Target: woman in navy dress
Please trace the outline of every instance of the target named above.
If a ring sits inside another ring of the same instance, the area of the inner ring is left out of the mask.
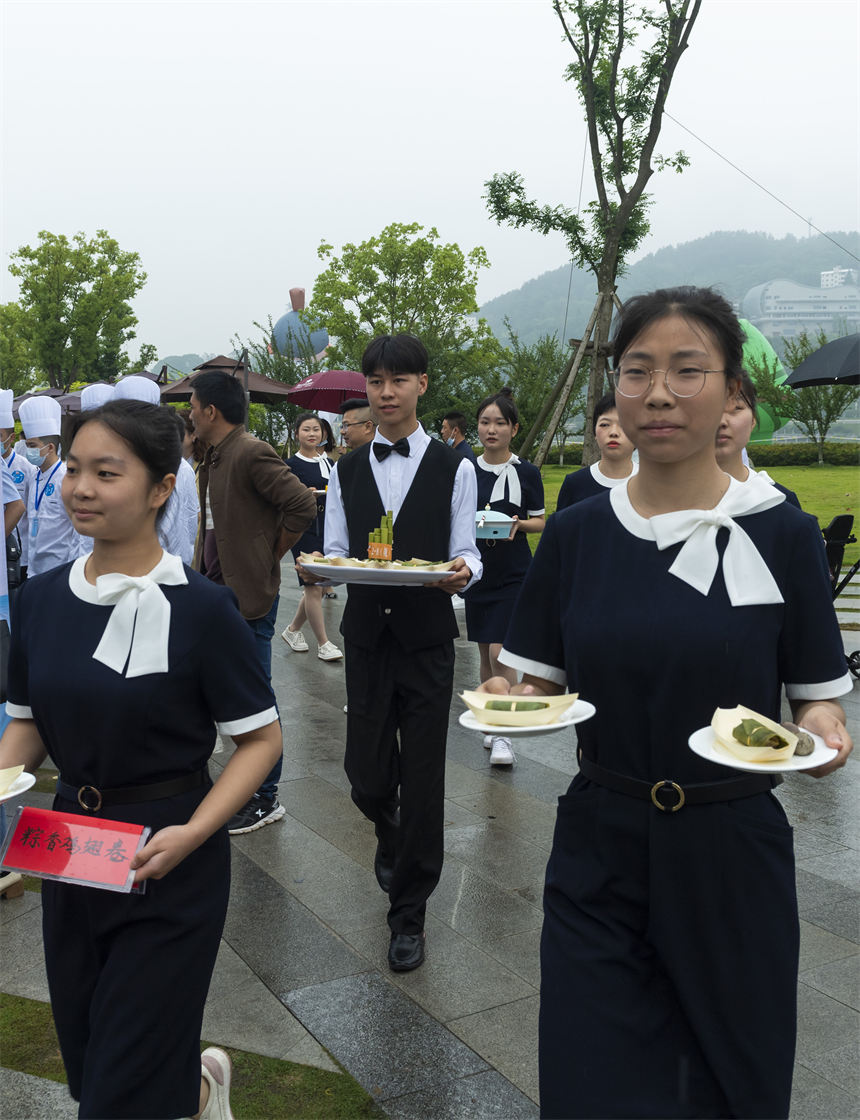
[[[592,422],[592,427],[601,458],[589,467],[570,472],[563,480],[555,508],[559,511],[587,497],[605,493],[621,483],[638,469],[633,457],[634,447],[620,426],[614,392],[609,392],[600,399],[595,407]]]
[[[32,771],[49,755],[59,769],[55,810],[150,825],[152,837],[129,864],[146,892],[123,894],[51,881],[42,883],[45,958],[52,1008],[71,1094],[79,1103],[79,1116],[89,1118],[229,1117],[229,1056],[216,1048],[198,1050],[204,1005],[225,918],[229,889],[229,840],[224,825],[256,790],[283,748],[273,695],[232,592],[208,581],[162,550],[156,534],[156,519],[171,492],[181,453],[176,424],[166,411],[142,402],[120,401],[84,414],[70,447],[62,498],[76,531],[93,539],[93,553],[27,581],[17,599],[10,670],[8,712],[13,718],[0,743],[0,767],[22,764]],[[214,786],[206,768],[218,731],[234,738],[237,748]]]
[[[325,492],[334,461],[325,454],[324,445],[331,446],[333,439],[330,426],[312,413],[303,413],[297,418],[296,431],[300,451],[285,461],[295,475],[309,488],[317,492],[318,515],[316,519],[291,550],[296,563],[301,553],[324,552],[323,531],[325,508]],[[282,633],[283,638],[295,652],[306,652],[309,648],[301,629],[307,621],[318,642],[318,657],[326,661],[339,660],[343,656],[341,650],[329,641],[325,628],[322,605],[323,588],[312,584],[306,585],[299,574],[298,581],[304,590],[295,616]]]
[[[503,390],[484,399],[477,409],[478,435],[485,452],[476,461],[478,488],[478,512],[492,509],[515,519],[509,537],[477,540],[484,566],[482,579],[464,594],[468,638],[479,644],[481,681],[500,674],[514,684],[517,674],[497,661],[522,581],[531,561],[531,551],[525,534],[542,531],[545,525],[543,484],[539,470],[532,464],[520,459],[510,451],[510,445],[518,430],[518,412],[510,389]],[[509,738],[485,734],[483,746],[491,751],[490,765],[511,766],[515,760]]]
[[[551,517],[523,586],[501,660],[525,673],[518,693],[576,691],[596,705],[596,716],[578,727],[580,771],[560,802],[545,887],[541,959],[540,1066],[541,1110],[544,1117],[786,1117],[789,1109],[795,1038],[798,925],[791,829],[773,792],[779,775],[740,772],[701,758],[687,747],[690,733],[709,725],[715,708],[742,705],[779,720],[783,685],[797,721],[822,736],[839,753],[811,774],[818,778],[844,764],[852,745],[837,697],[851,689],[834,613],[824,551],[817,525],[763,480],[738,483],[717,467],[712,448],[724,409],[737,390],[744,336],[727,302],[710,290],[679,288],[634,298],[623,309],[614,344],[616,396],[622,426],[639,449],[639,473],[624,484]],[[509,682],[496,677],[484,689],[505,692]]]
[[[742,483],[756,477],[772,484],[785,495],[787,501],[799,508],[800,502],[794,492],[776,482],[764,471],[754,471],[744,461],[743,454],[757,424],[757,394],[755,386],[746,371],[742,371],[738,392],[727,404],[716,438],[715,453],[717,462],[724,471]]]

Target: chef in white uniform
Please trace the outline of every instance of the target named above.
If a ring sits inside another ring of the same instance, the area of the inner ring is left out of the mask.
[[[0,392],[0,444],[3,459],[21,500],[25,507],[25,512],[15,529],[21,541],[21,561],[22,569],[26,569],[29,552],[29,521],[27,513],[30,491],[38,470],[26,458],[26,454],[14,448],[16,440],[13,410],[13,390],[3,388]]]
[[[85,541],[75,532],[62,501],[61,486],[67,467],[59,457],[61,418],[61,408],[55,399],[45,396],[34,396],[22,402],[19,408],[19,417],[24,431],[26,457],[37,470],[30,492],[27,510],[29,522],[28,534],[29,538],[28,577],[37,575],[73,560],[91,549],[91,541]]]
[[[193,560],[200,510],[196,476],[193,469],[184,459],[180,459],[175,487],[166,504],[164,512],[156,527],[160,543],[167,552],[180,557],[190,567]],[[160,391],[157,384],[150,379],[137,375],[129,375],[118,382],[114,391],[115,399],[133,399],[160,406]]]

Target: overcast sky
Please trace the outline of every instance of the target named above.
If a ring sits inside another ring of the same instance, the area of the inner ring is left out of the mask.
[[[252,322],[287,310],[289,286],[305,286],[309,297],[318,271],[317,245],[363,241],[394,221],[436,225],[443,240],[486,247],[493,267],[482,274],[478,296],[483,302],[565,262],[563,239],[498,227],[486,215],[483,184],[495,171],[520,170],[531,196],[551,204],[578,202],[585,132],[574,88],[561,77],[571,58],[549,0],[368,0],[253,3],[2,0],[3,161],[1,302],[16,298],[17,288],[6,270],[8,253],[45,230],[69,235],[104,228],[125,248],[139,251],[149,280],[135,301],[139,341],[153,342],[161,354],[226,350],[233,334],[252,335]],[[858,229],[858,49],[860,8],[855,0],[706,0],[671,90],[667,111],[823,230]],[[807,226],[667,119],[658,151],[687,150],[693,166],[681,176],[665,173],[652,179],[652,231],[641,253],[729,228],[806,236]],[[854,264],[834,248],[834,264]]]

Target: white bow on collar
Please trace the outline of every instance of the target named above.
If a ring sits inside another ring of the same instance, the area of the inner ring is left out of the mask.
[[[668,571],[705,595],[709,593],[719,562],[717,543],[718,530],[722,527],[729,529],[729,539],[723,558],[723,577],[732,606],[780,603],[784,601],[775,580],[750,537],[732,517],[757,513],[774,506],[785,500],[785,495],[763,480],[752,478],[741,486],[731,486],[717,506],[710,510],[686,510],[653,516],[648,520],[658,548],[662,550],[680,542],[686,542]]]
[[[522,502],[522,493],[518,474],[515,468],[520,462],[519,458],[512,454],[510,459],[501,464],[488,464],[482,454],[478,461],[482,468],[497,475],[490,498],[490,504],[505,500],[506,483],[507,489],[508,501],[518,508]]]
[[[168,671],[168,643],[171,608],[159,585],[182,585],[188,582],[181,559],[165,552],[157,565],[146,576],[136,577],[114,573],[98,577],[95,585],[98,604],[114,606],[94,657],[121,675],[128,662],[125,676],[129,678]]]

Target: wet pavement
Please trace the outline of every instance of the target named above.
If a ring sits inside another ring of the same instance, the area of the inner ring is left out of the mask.
[[[342,765],[346,702],[342,662],[321,662],[308,627],[309,653],[293,653],[279,637],[299,598],[286,564],[277,633],[273,645],[273,682],[284,719],[285,762],[279,797],[287,812],[284,820],[233,841],[233,882],[230,911],[203,1027],[207,1040],[331,1068],[333,1059],[373,1094],[389,1117],[401,1118],[537,1117],[537,1027],[542,878],[551,842],[556,800],[577,770],[570,732],[515,742],[518,760],[512,772],[492,770],[479,736],[458,726],[459,703],[452,708],[448,745],[445,859],[441,882],[428,904],[426,964],[415,972],[395,975],[387,968],[386,900],[375,883],[373,829],[352,804]],[[778,793],[795,828],[802,937],[798,1050],[792,1117],[860,1117],[860,920],[859,753],[841,772],[823,782],[791,774]],[[47,999],[38,937],[39,895],[2,902],[2,991]],[[3,1070],[0,1112],[5,1118],[75,1115],[63,1088]],[[462,637],[457,646],[455,692],[477,684],[477,651]],[[324,605],[330,639],[335,642],[345,591]],[[860,741],[860,684],[846,702],[855,739]],[[846,648],[860,648],[860,633],[845,633]],[[227,750],[214,756],[215,769],[228,758]],[[48,804],[48,795],[34,795],[33,803]]]

